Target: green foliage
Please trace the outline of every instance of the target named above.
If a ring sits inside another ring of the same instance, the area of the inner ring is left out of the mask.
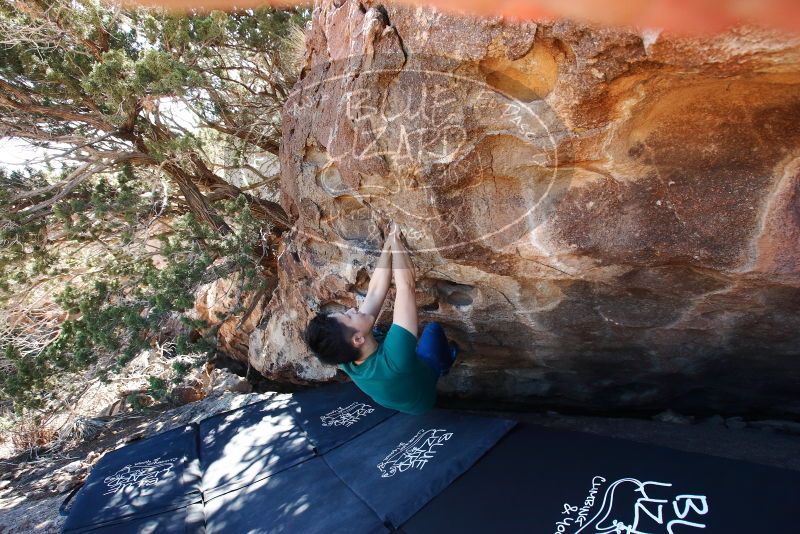
[[[157,401],[162,401],[166,399],[169,393],[167,381],[159,377],[151,376],[148,379],[148,391],[153,398]]]
[[[139,115],[132,133],[143,135],[156,153],[168,154],[173,137],[192,137],[192,133],[172,130],[168,136],[154,134],[140,113],[145,103],[157,103],[160,99],[188,96],[199,113],[210,123],[235,121],[246,128],[264,119],[265,106],[272,98],[278,105],[283,97],[274,87],[290,87],[291,83],[274,60],[291,28],[305,23],[309,17],[308,9],[277,10],[267,7],[244,10],[229,14],[218,11],[178,14],[152,9],[127,9],[120,11],[92,0],[57,1],[48,2],[45,10],[34,15],[11,0],[0,0],[0,33],[9,35],[0,49],[0,79],[26,82],[22,87],[35,87],[33,96],[43,108],[57,110],[69,109],[96,120],[82,124],[59,117],[37,125],[50,133],[88,133],[99,127],[128,128],[132,117]],[[124,136],[113,140],[117,146]]]
[[[246,9],[234,13],[206,12],[184,15],[149,9],[122,9],[90,0],[52,0],[28,3],[0,0],[0,97],[0,128],[5,133],[65,152],[57,171],[50,168],[12,172],[0,169],[0,313],[25,307],[38,292],[53,296],[67,317],[54,332],[36,333],[36,326],[0,326],[0,401],[12,401],[17,408],[40,406],[65,374],[90,371],[104,380],[143,349],[174,341],[176,354],[214,351],[216,331],[186,315],[198,285],[235,273],[244,291],[258,291],[270,256],[272,226],[252,216],[250,196],[206,203],[214,218],[223,219],[231,231],[221,232],[203,223],[208,214],[188,201],[176,174],[208,194],[212,154],[223,164],[242,164],[253,154],[274,149],[279,135],[279,111],[293,80],[281,64],[280,51],[289,32],[309,19],[308,9]],[[179,125],[166,110],[175,105],[207,128],[201,131]],[[75,180],[73,173],[78,165],[112,162],[87,179]],[[166,323],[181,315],[181,331],[165,331]],[[186,372],[180,364],[175,374]]]
[[[188,373],[191,370],[192,366],[190,363],[183,361],[174,361],[172,364],[172,368],[174,373],[173,382],[174,384],[178,384]]]
[[[56,299],[59,306],[71,315],[62,324],[59,336],[35,357],[22,357],[12,340],[3,347],[6,361],[12,363],[13,369],[0,377],[0,393],[20,406],[38,407],[59,373],[80,371],[113,354],[114,365],[100,371],[113,373],[144,349],[151,347],[160,339],[165,321],[175,313],[184,314],[194,306],[194,292],[199,285],[236,272],[244,291],[256,290],[263,281],[264,269],[261,261],[266,245],[261,237],[270,233],[268,226],[254,218],[244,197],[219,204],[219,210],[233,231],[223,234],[198,221],[190,213],[175,217],[171,222],[172,231],[160,234],[160,255],[169,259],[165,265],[157,267],[152,258],[131,245],[132,237],[152,205],[142,201],[141,193],[131,181],[119,176],[116,180],[98,179],[76,198],[60,203],[53,213],[71,243],[105,243],[101,254],[88,260],[97,271],[65,286]],[[205,323],[184,316],[182,322],[187,332],[206,330],[202,336],[179,336],[176,340],[176,354],[211,353],[216,349],[215,334]],[[160,382],[151,382],[152,387],[162,399]],[[184,364],[177,364],[178,375],[185,372]]]
[[[17,171],[9,173],[0,167],[0,209],[6,214],[0,222],[0,304],[3,303],[3,293],[10,291],[10,283],[25,284],[31,277],[44,272],[53,257],[43,244],[42,235],[46,228],[45,220],[28,221],[23,217],[13,212],[9,207],[15,195],[23,191],[48,185],[42,173]]]
[[[131,407],[132,410],[137,412],[144,410],[149,404],[147,401],[147,396],[143,394],[139,393],[132,393],[127,396],[126,399],[127,404]]]

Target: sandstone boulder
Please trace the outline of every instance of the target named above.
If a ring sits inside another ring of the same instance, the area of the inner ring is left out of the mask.
[[[314,312],[356,305],[365,292],[381,243],[380,224],[389,217],[400,224],[414,253],[422,321],[438,320],[463,349],[460,360],[440,386],[443,393],[602,410],[673,408],[685,414],[699,408],[727,414],[757,411],[800,415],[800,79],[800,38],[751,27],[740,27],[712,37],[684,37],[663,32],[592,27],[567,21],[515,24],[498,19],[462,18],[427,9],[344,0],[322,0],[314,6],[303,73],[282,114],[282,203],[295,225],[284,237],[279,262],[279,283],[261,324],[250,336],[249,361],[266,376],[303,382],[329,380],[337,371],[317,364],[302,343],[301,331]]]
[[[274,289],[276,280],[265,280],[263,289],[259,291],[245,291],[240,283],[239,276],[235,274],[228,277],[219,279],[199,287],[195,295],[195,302],[193,316],[206,322],[209,326],[217,328],[217,338],[220,349],[228,355],[245,363],[248,362],[249,338],[262,318],[264,303]]]

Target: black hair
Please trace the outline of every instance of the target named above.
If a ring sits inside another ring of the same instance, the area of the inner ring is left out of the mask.
[[[344,325],[329,314],[323,312],[315,316],[307,325],[304,336],[306,343],[319,360],[327,364],[334,365],[352,362],[360,357],[360,351],[351,344],[350,340],[356,330]]]

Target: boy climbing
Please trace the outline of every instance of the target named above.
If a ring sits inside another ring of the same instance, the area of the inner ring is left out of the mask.
[[[339,366],[361,390],[382,406],[411,414],[421,414],[433,408],[436,397],[436,384],[439,377],[447,374],[455,359],[457,347],[448,341],[441,326],[434,321],[426,325],[417,344],[418,323],[416,306],[414,269],[402,234],[395,224],[391,223],[365,299],[357,312],[353,307],[344,312],[320,313],[309,322],[305,332],[306,343],[322,362]],[[396,294],[392,324],[381,342],[376,339],[377,330],[373,328],[391,283],[394,274]]]

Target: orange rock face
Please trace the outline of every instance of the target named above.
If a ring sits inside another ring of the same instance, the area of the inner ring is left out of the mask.
[[[243,292],[238,276],[233,275],[201,286],[195,294],[194,318],[205,321],[209,326],[217,328],[217,339],[221,350],[229,356],[244,363],[248,363],[250,337],[257,327],[262,318],[265,295],[270,293],[275,284],[274,280],[264,280],[266,288],[264,292]]]
[[[569,22],[511,24],[498,19],[460,18],[430,10],[324,0],[317,5],[308,31],[305,71],[283,110],[282,203],[296,225],[284,238],[279,287],[268,308],[266,321],[250,338],[250,361],[266,375],[300,381],[331,380],[336,370],[320,366],[302,344],[301,330],[316,311],[354,305],[364,293],[381,244],[380,223],[390,217],[400,224],[415,255],[421,321],[438,320],[465,351],[440,390],[458,395],[609,410],[662,408],[800,414],[800,51],[800,38],[748,27],[705,38],[589,27]],[[391,321],[391,309],[384,309],[382,321]]]

